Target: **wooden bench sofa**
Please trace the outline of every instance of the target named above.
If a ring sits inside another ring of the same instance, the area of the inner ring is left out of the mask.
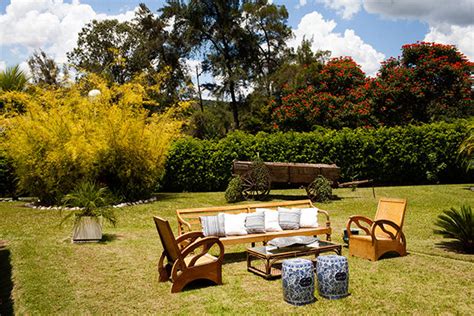
[[[199,217],[204,216],[216,215],[220,213],[236,214],[241,213],[251,213],[256,211],[256,208],[267,208],[276,210],[278,207],[295,208],[302,208],[315,207],[310,200],[300,200],[296,201],[270,202],[263,203],[246,204],[227,206],[209,207],[182,209],[177,210],[178,228],[178,234],[181,235],[190,231],[201,231],[202,229]],[[272,239],[280,237],[299,236],[309,236],[326,235],[326,240],[331,241],[331,229],[329,215],[327,211],[319,209],[318,213],[318,221],[319,227],[311,228],[301,228],[297,230],[286,230],[278,232],[270,232],[237,236],[218,237],[225,246],[234,244],[263,242],[265,244]],[[320,214],[325,216],[325,222],[319,220],[321,218]]]

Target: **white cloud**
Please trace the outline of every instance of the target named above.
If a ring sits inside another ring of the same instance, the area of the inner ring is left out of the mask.
[[[463,53],[472,60],[474,57],[474,1],[470,0],[458,0],[454,1],[438,0],[425,1],[413,0],[403,0],[391,1],[390,3],[373,0],[364,0],[364,6],[365,10],[370,13],[379,14],[383,16],[393,18],[416,19],[428,23],[429,27],[429,31],[426,35],[424,41],[435,42],[454,45]]]
[[[0,71],[4,71],[6,68],[6,62],[2,60],[0,60]]]
[[[430,27],[430,31],[425,37],[424,41],[430,42],[434,42],[446,44],[456,45],[460,52],[466,55],[470,60],[474,60],[474,25],[464,27],[455,25],[439,27]]]
[[[343,19],[351,19],[354,15],[360,11],[362,4],[362,0],[317,0],[317,2],[322,3],[328,8],[335,10]]]
[[[294,31],[295,36],[289,44],[291,47],[297,47],[301,42],[303,38],[309,39],[313,39],[312,47],[314,51],[318,50],[330,50],[332,53],[332,57],[343,56],[351,56],[361,67],[364,72],[371,76],[375,75],[386,55],[376,51],[371,45],[364,42],[353,30],[349,29],[345,30],[344,34],[337,33],[333,32],[337,24],[332,20],[324,20],[322,15],[317,12],[313,12],[304,16],[301,20],[298,26]]]
[[[299,2],[296,6],[297,10],[298,9],[306,5],[307,4],[307,0],[299,0]]]
[[[66,61],[66,53],[75,47],[77,40],[78,34],[85,25],[87,23],[94,19],[100,20],[107,19],[117,19],[120,21],[131,20],[134,15],[134,11],[128,11],[124,13],[113,16],[96,13],[90,5],[82,4],[77,0],[73,0],[72,3],[64,3],[63,0],[11,0],[11,2],[6,8],[6,13],[0,16],[0,30],[9,30],[0,32],[0,42],[2,46],[6,46],[13,47],[18,46],[25,47],[30,54],[37,49],[42,49],[49,55],[54,58],[57,62],[62,63]]]
[[[440,0],[432,0],[428,1],[412,0],[382,1],[378,0],[364,0],[364,9],[368,12],[394,18],[401,18],[416,19],[428,22],[430,25],[444,23],[463,26],[474,24],[474,2],[471,0],[458,0],[454,1]]]

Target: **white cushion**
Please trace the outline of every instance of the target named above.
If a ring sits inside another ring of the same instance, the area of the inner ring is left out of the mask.
[[[276,210],[261,208],[256,208],[256,212],[264,212],[265,214],[265,231],[268,232],[276,232],[283,231],[279,224],[279,214]]]
[[[300,223],[300,227],[303,228],[311,228],[318,227],[318,221],[317,216],[318,212],[318,208],[303,208],[299,210],[301,210]]]
[[[239,214],[224,214],[224,218],[225,234],[226,236],[239,235],[248,235],[247,231],[245,227],[246,213],[243,213]]]

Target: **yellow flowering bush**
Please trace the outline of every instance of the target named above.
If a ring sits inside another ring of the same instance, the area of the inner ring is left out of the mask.
[[[13,162],[18,181],[19,188],[23,191],[38,197],[45,204],[57,203],[80,182],[86,180],[94,181],[107,186],[119,198],[129,200],[144,198],[149,196],[163,171],[166,157],[170,143],[179,133],[182,123],[179,117],[179,111],[189,105],[184,102],[157,113],[150,114],[142,105],[149,98],[147,89],[143,86],[140,78],[126,85],[108,85],[106,81],[96,75],[90,75],[70,87],[52,90],[35,89],[27,102],[23,113],[4,115],[1,123],[4,135],[1,145]],[[88,98],[87,93],[91,88],[100,90],[100,95]]]

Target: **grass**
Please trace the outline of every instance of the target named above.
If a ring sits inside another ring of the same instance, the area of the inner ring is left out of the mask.
[[[408,206],[404,230],[407,237],[409,255],[372,262],[356,258],[349,258],[350,276],[350,296],[341,300],[326,300],[316,294],[317,303],[296,308],[282,301],[281,280],[267,281],[246,271],[245,244],[227,248],[223,272],[224,286],[196,287],[179,294],[170,294],[170,283],[157,283],[156,263],[162,250],[152,219],[152,215],[159,215],[170,220],[176,233],[176,220],[174,211],[178,208],[226,204],[223,192],[159,194],[155,203],[124,208],[117,211],[118,223],[116,228],[106,226],[105,242],[95,244],[70,244],[72,220],[59,228],[60,216],[58,211],[23,208],[21,202],[0,203],[0,239],[9,241],[7,248],[0,251],[0,314],[6,314],[11,303],[7,298],[11,290],[14,314],[170,314],[175,315],[198,314],[282,314],[290,313],[319,314],[379,314],[471,314],[474,309],[474,256],[457,252],[441,244],[443,240],[433,232],[435,218],[443,209],[464,204],[474,205],[474,192],[468,190],[468,185],[437,185],[439,186],[384,187],[375,189],[377,196],[407,198]],[[329,211],[333,229],[333,240],[342,244],[342,232],[348,216],[358,214],[374,217],[377,201],[372,196],[372,188],[354,190],[337,188],[334,193],[341,199],[317,206]],[[276,200],[299,196],[304,199],[304,190],[274,190],[272,198]],[[343,247],[343,255],[348,256],[348,249]]]

